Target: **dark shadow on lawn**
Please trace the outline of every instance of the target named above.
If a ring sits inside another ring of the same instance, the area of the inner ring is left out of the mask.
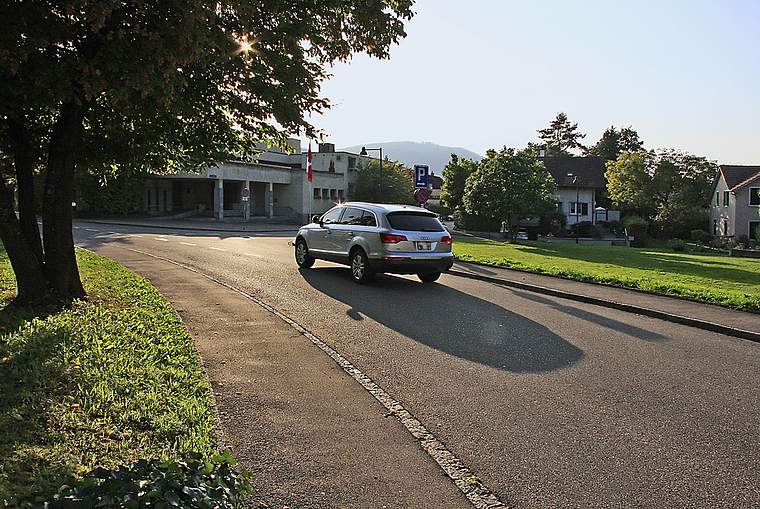
[[[46,409],[50,407],[50,402],[62,400],[65,394],[70,392],[68,376],[65,371],[66,367],[54,361],[59,346],[64,339],[63,333],[29,333],[27,341],[12,341],[9,334],[19,330],[24,323],[35,317],[43,318],[56,312],[52,307],[42,310],[28,309],[22,310],[6,307],[0,311],[0,319],[5,337],[0,342],[0,462],[5,463],[5,478],[11,485],[28,486],[30,476],[38,469],[42,471],[52,469],[50,464],[40,465],[43,461],[33,453],[19,454],[19,450],[33,451],[36,445],[44,444],[49,438],[49,434]],[[74,472],[66,470],[66,465],[62,463],[52,468],[56,473],[69,474]]]

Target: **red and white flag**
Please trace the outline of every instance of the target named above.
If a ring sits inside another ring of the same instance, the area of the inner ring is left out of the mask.
[[[307,158],[307,173],[308,181],[312,183],[312,156],[311,143],[310,141],[309,146]]]

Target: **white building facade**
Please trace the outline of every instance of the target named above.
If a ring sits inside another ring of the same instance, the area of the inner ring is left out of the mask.
[[[262,146],[262,152],[253,161],[233,161],[206,168],[198,173],[180,173],[153,176],[146,182],[145,213],[178,216],[204,215],[221,220],[232,217],[250,218],[255,216],[297,223],[307,222],[311,215],[323,213],[336,203],[348,200],[353,193],[357,175],[357,165],[363,156],[346,152],[336,152],[333,144],[318,144],[312,154],[312,181],[309,182],[306,171],[308,152],[302,149],[300,140],[290,139],[290,151]]]

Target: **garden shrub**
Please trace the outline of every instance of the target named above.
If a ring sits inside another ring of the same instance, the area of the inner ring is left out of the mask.
[[[683,240],[679,239],[671,239],[667,242],[667,246],[671,249],[676,252],[685,252],[688,246]]]
[[[230,509],[240,507],[241,495],[251,492],[248,473],[238,474],[231,468],[235,463],[228,451],[207,461],[199,453],[191,453],[187,459],[181,461],[141,460],[130,468],[124,467],[114,470],[99,468],[94,470],[81,482],[70,477],[61,481],[58,487],[48,487],[35,494],[20,500],[10,500],[8,507],[36,509],[64,509],[76,507],[87,508],[142,508],[217,509]]]
[[[695,242],[699,242],[703,244],[708,244],[711,240],[711,235],[707,231],[699,229],[691,230],[691,240]]]
[[[576,229],[579,237],[589,238],[593,238],[597,239],[602,237],[602,233],[600,229],[595,225],[588,221],[584,221],[579,223],[573,224],[570,228],[572,236],[576,236]]]
[[[617,237],[623,237],[625,234],[625,228],[624,224],[620,221],[615,220],[608,222],[609,231]]]
[[[545,214],[540,217],[538,230],[540,235],[545,235],[562,236],[565,234],[567,227],[567,216],[562,212],[558,210],[553,210]]]
[[[501,232],[503,228],[503,221],[496,219],[468,214],[462,210],[457,210],[454,215],[455,226],[459,229],[467,231],[487,232],[496,233]]]
[[[649,240],[648,231],[649,223],[643,218],[636,216],[630,216],[624,219],[624,224],[629,236],[633,236],[634,240],[632,243],[632,247],[646,247]]]

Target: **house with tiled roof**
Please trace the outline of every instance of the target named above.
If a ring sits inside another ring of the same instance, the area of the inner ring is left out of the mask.
[[[760,216],[758,212],[760,208],[760,166],[720,165],[712,187],[712,202],[710,212],[710,220],[714,242],[719,243],[728,239],[735,239],[740,235],[745,234],[752,240],[757,240],[757,229],[760,224]]]
[[[568,225],[588,221],[595,224],[600,221],[614,220],[619,219],[619,213],[615,212],[612,218],[605,209],[603,215],[598,214],[598,201],[606,189],[605,168],[604,158],[599,157],[539,157],[557,185],[558,209],[566,214]]]

